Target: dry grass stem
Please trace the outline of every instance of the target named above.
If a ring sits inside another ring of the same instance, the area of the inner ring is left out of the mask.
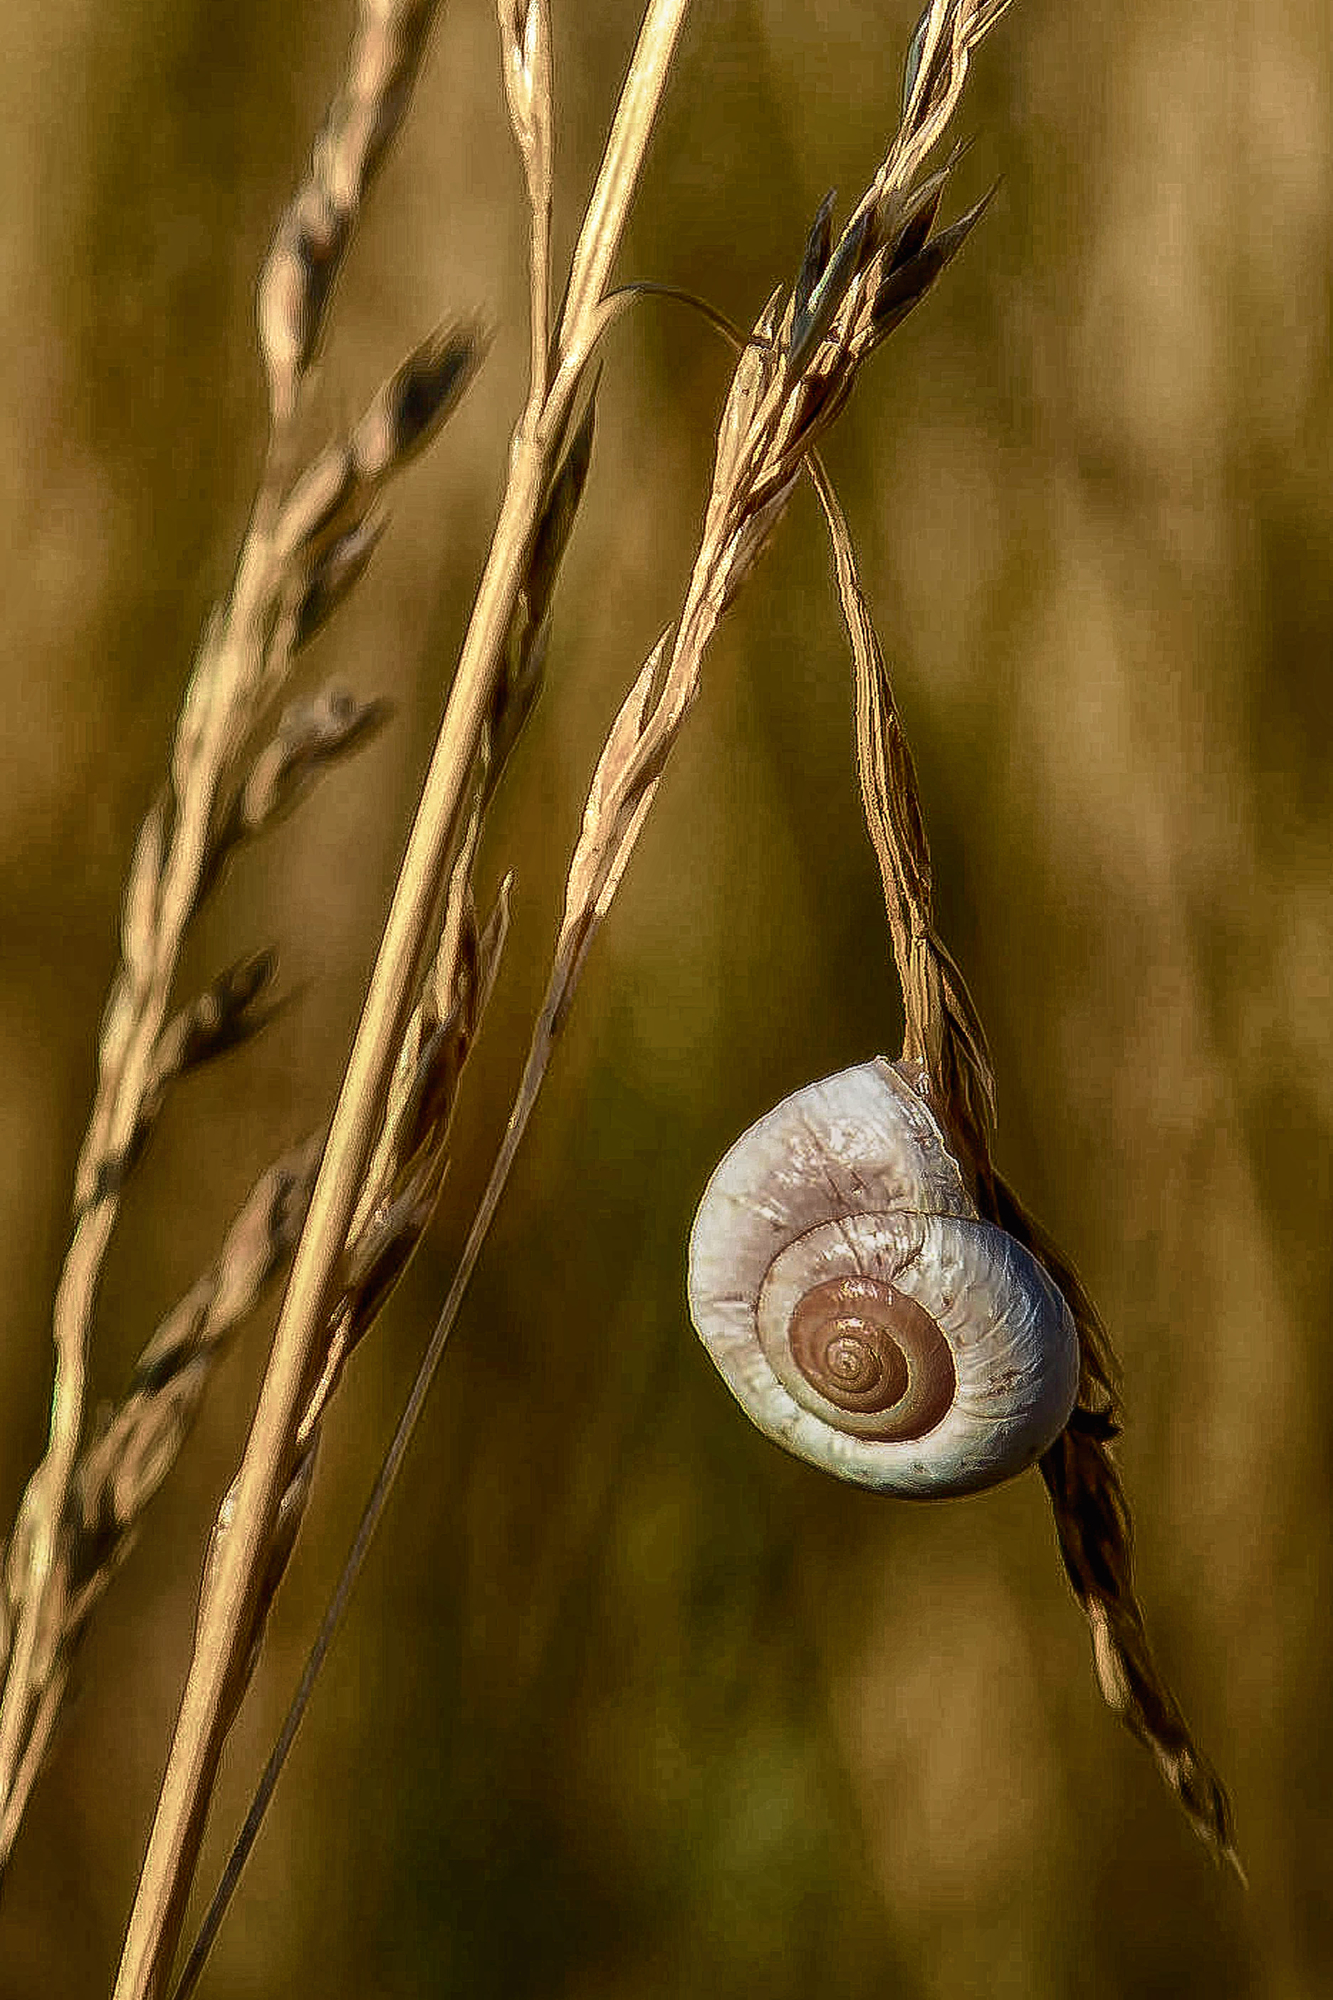
[[[441,944],[404,1037],[381,1129],[348,1234],[346,1289],[336,1303],[319,1374],[297,1432],[297,1467],[279,1510],[279,1558],[269,1564],[243,1681],[250,1677],[263,1624],[309,1490],[310,1441],[348,1355],[366,1332],[423,1233],[443,1175],[443,1147],[463,1062],[492,987],[507,926],[509,878],[484,933],[477,936],[471,901],[471,875],[485,810],[540,689],[556,577],[581,500],[591,459],[596,386],[555,476],[539,522],[525,582],[517,598],[474,779],[474,802],[465,840],[451,875]],[[178,2000],[192,1991],[246,1863],[360,1565],[355,1551],[343,1573],[239,1835],[172,1996]],[[402,1421],[358,1532],[357,1548],[364,1553],[416,1421],[410,1415]],[[391,1191],[408,1164],[416,1167],[432,1192],[428,1203],[410,1182],[396,1197]],[[234,1488],[221,1510],[210,1570],[234,1512]],[[475,1226],[464,1260],[468,1272],[486,1231]],[[418,1409],[435,1367],[428,1361],[418,1376]]]
[[[619,243],[686,9],[686,0],[650,0],[574,260],[558,341],[558,362],[544,398],[535,382],[513,444],[509,481],[341,1091],[234,1494],[234,1508],[218,1550],[116,1987],[117,2000],[160,1993],[169,1971],[237,1682],[251,1641],[284,1493],[292,1476],[296,1442],[364,1173],[375,1142],[433,911],[463,845],[470,804],[499,689],[505,681],[507,644],[596,337],[596,313]]]
[[[1023,1243],[1044,1265],[1071,1309],[1079,1337],[1081,1362],[1078,1398],[1068,1424],[1041,1460],[1067,1574],[1091,1627],[1096,1673],[1105,1700],[1153,1754],[1164,1779],[1209,1849],[1243,1876],[1235,1849],[1232,1811],[1225,1788],[1194,1738],[1153,1657],[1133,1578],[1131,1513],[1110,1448],[1121,1427],[1116,1362],[1104,1324],[1071,1265],[994,1168],[995,1086],[985,1036],[964,980],[935,930],[929,850],[915,772],[887,669],[861,585],[847,522],[822,466],[810,467],[830,528],[839,594],[855,665],[858,761],[867,826],[879,862],[891,939],[904,1000],[903,1060],[919,1067],[933,1107],[973,1175],[979,1211]]]

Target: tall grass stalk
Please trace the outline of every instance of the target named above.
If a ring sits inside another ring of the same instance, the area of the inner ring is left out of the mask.
[[[574,256],[548,384],[544,343],[534,338],[530,397],[514,436],[508,485],[385,929],[291,1276],[227,1524],[203,1603],[196,1644],[115,1989],[117,2000],[157,1994],[170,1970],[230,1712],[229,1694],[249,1648],[267,1557],[288,1480],[310,1377],[364,1171],[372,1149],[432,915],[462,839],[474,776],[541,514],[605,312],[605,293],[687,8],[687,0],[650,0]],[[550,90],[535,57],[550,41],[539,25],[530,42],[533,103]],[[544,263],[546,233],[534,227],[534,248]],[[534,288],[536,318],[546,291],[544,274]],[[541,22],[546,9],[534,0],[524,16]]]

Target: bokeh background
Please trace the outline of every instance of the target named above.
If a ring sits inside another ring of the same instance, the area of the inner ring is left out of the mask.
[[[751,1119],[798,1084],[884,1049],[900,1028],[872,859],[857,817],[848,667],[813,502],[802,494],[710,655],[707,685],[585,985],[420,1436],[204,1990],[213,1994],[1108,2000],[1179,1992],[1299,2000],[1333,1990],[1329,1126],[1333,1120],[1333,25],[1325,0],[1022,1],[982,50],[962,128],[977,133],[956,201],[1003,175],[999,199],[928,304],[877,358],[829,447],[920,765],[947,932],[989,1025],[1001,1081],[1000,1159],[1067,1248],[1116,1329],[1132,1418],[1123,1459],[1162,1663],[1234,1791],[1249,1897],[1212,1870],[1140,1752],[1103,1710],[1036,1476],[965,1503],[912,1508],[840,1488],[769,1448],[741,1420],[690,1333],[682,1299],[694,1201],[718,1156]],[[263,450],[252,284],[339,71],[351,9],[199,0],[9,7],[0,73],[0,1500],[11,1518],[40,1448],[49,1394],[49,1308],[133,833],[157,783],[196,634],[225,583]],[[138,1177],[104,1291],[94,1371],[113,1396],[154,1323],[213,1255],[229,1214],[266,1160],[326,1114],[492,520],[526,361],[520,178],[506,127],[489,0],[453,0],[345,279],[311,422],[312,441],[357,413],[382,374],[441,315],[483,309],[497,330],[485,373],[437,447],[402,483],[374,570],[311,657],[307,678],[340,677],[398,703],[393,727],[243,863],[199,926],[185,988],[269,940],[301,992],[257,1046],[180,1092]],[[446,1209],[329,1425],[310,1529],[218,1796],[212,1871],[293,1678],[445,1284],[527,1043],[588,773],[610,714],[677,601],[699,522],[727,356],[701,322],[662,302],[615,333],[608,354],[594,476],[566,569],[544,700],[512,765],[487,838],[483,878],[516,870],[515,926],[488,1027],[469,1070]],[[814,207],[834,185],[849,203],[878,159],[913,5],[707,0],[688,29],[621,270],[693,288],[748,322],[775,281],[791,276]],[[222,1366],[198,1430],[101,1612],[0,1908],[0,1995],[97,1994],[109,1988],[191,1640],[208,1520],[230,1478],[266,1351],[263,1324]],[[559,247],[566,252],[638,17],[633,0],[558,1]]]

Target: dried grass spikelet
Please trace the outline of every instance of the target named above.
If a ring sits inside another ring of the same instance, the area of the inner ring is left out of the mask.
[[[145,1349],[119,1404],[104,1416],[78,1460],[31,1669],[37,1702],[23,1753],[0,1818],[0,1866],[7,1860],[61,1704],[74,1660],[92,1613],[130,1550],[139,1522],[181,1450],[217,1361],[286,1260],[304,1218],[319,1148],[311,1141],[266,1169],[241,1207],[215,1263],[165,1319]],[[3,1598],[11,1607],[20,1601],[29,1570],[20,1542],[11,1542]]]
[[[836,245],[832,237],[832,197],[824,203],[810,233],[793,288],[773,292],[740,353],[722,413],[702,534],[679,618],[658,640],[616,718],[597,768],[569,876],[558,964],[575,962],[569,941],[600,921],[637,838],[666,758],[698,690],[702,658],[713,633],[779,522],[811,453],[850,395],[860,368],[903,316],[925,296],[984,210],[984,200],[947,230],[932,234],[948,176],[958,156],[917,184],[919,168],[947,126],[962,90],[971,50],[998,18],[1003,7],[966,0],[931,0],[932,62],[928,88],[919,88],[884,160]]]
[[[12,1835],[54,1719],[50,1672],[68,1578],[63,1550],[79,1529],[75,1485],[87,1439],[87,1355],[98,1288],[128,1175],[147,1144],[173,1081],[253,1034],[271,1010],[272,962],[263,953],[244,960],[173,1014],[175,976],[189,927],[229,858],[294,803],[314,778],[369,739],[384,710],[331,694],[267,734],[297,657],[362,574],[382,528],[381,496],[393,477],[439,429],[474,374],[483,346],[475,327],[450,323],[428,336],[389,379],[351,434],[299,465],[292,427],[304,375],[363,197],[406,108],[435,7],[392,0],[362,0],[348,75],[270,260],[260,313],[271,392],[272,433],[269,454],[230,590],[206,623],[177,724],[168,777],[140,832],[124,897],[120,959],[99,1034],[97,1091],[75,1174],[74,1227],[53,1311],[56,1368],[49,1447],[25,1493],[6,1561],[0,1615],[0,1821]]]
[[[904,1060],[919,1064],[929,1082],[930,1103],[972,1175],[979,1212],[1035,1257],[1068,1307],[1078,1336],[1078,1390],[1067,1422],[1039,1459],[1067,1575],[1088,1620],[1099,1687],[1108,1704],[1152,1754],[1160,1773],[1214,1858],[1229,1865],[1243,1881],[1229,1797],[1154,1660],[1134,1579],[1130,1511],[1111,1449],[1121,1427],[1118,1366],[1105,1325],[1072,1265],[994,1167],[995,1083],[984,1032],[962,975],[936,932],[930,857],[915,770],[889,675],[861,586],[847,522],[822,466],[811,470],[829,524],[840,600],[852,649],[855,674],[858,763],[866,821],[880,869],[893,952],[904,1002]]]
[[[387,721],[392,710],[388,702],[375,699],[364,702],[342,686],[329,685],[313,697],[289,704],[215,821],[208,863],[207,886],[211,887],[240,845],[279,823],[303,801],[312,786],[334,764],[369,741]]]
[[[323,331],[331,296],[351,241],[361,206],[404,118],[438,7],[438,0],[361,0],[345,77],[316,140],[309,169],[281,221],[260,278],[258,300],[259,345],[269,378],[270,404],[275,430],[291,422],[302,382]]]

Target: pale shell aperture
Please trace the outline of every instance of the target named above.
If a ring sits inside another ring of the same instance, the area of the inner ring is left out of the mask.
[[[723,1378],[759,1429],[782,1447],[845,1480],[904,1497],[938,1497],[977,1490],[1012,1476],[1034,1462],[1064,1428],[1075,1400],[1079,1364],[1077,1335],[1065,1300],[1030,1253],[1002,1230],[980,1220],[938,1124],[905,1070],[880,1058],[799,1090],[756,1123],[730,1150],[709,1180],[689,1243],[689,1303],[694,1324]]]

